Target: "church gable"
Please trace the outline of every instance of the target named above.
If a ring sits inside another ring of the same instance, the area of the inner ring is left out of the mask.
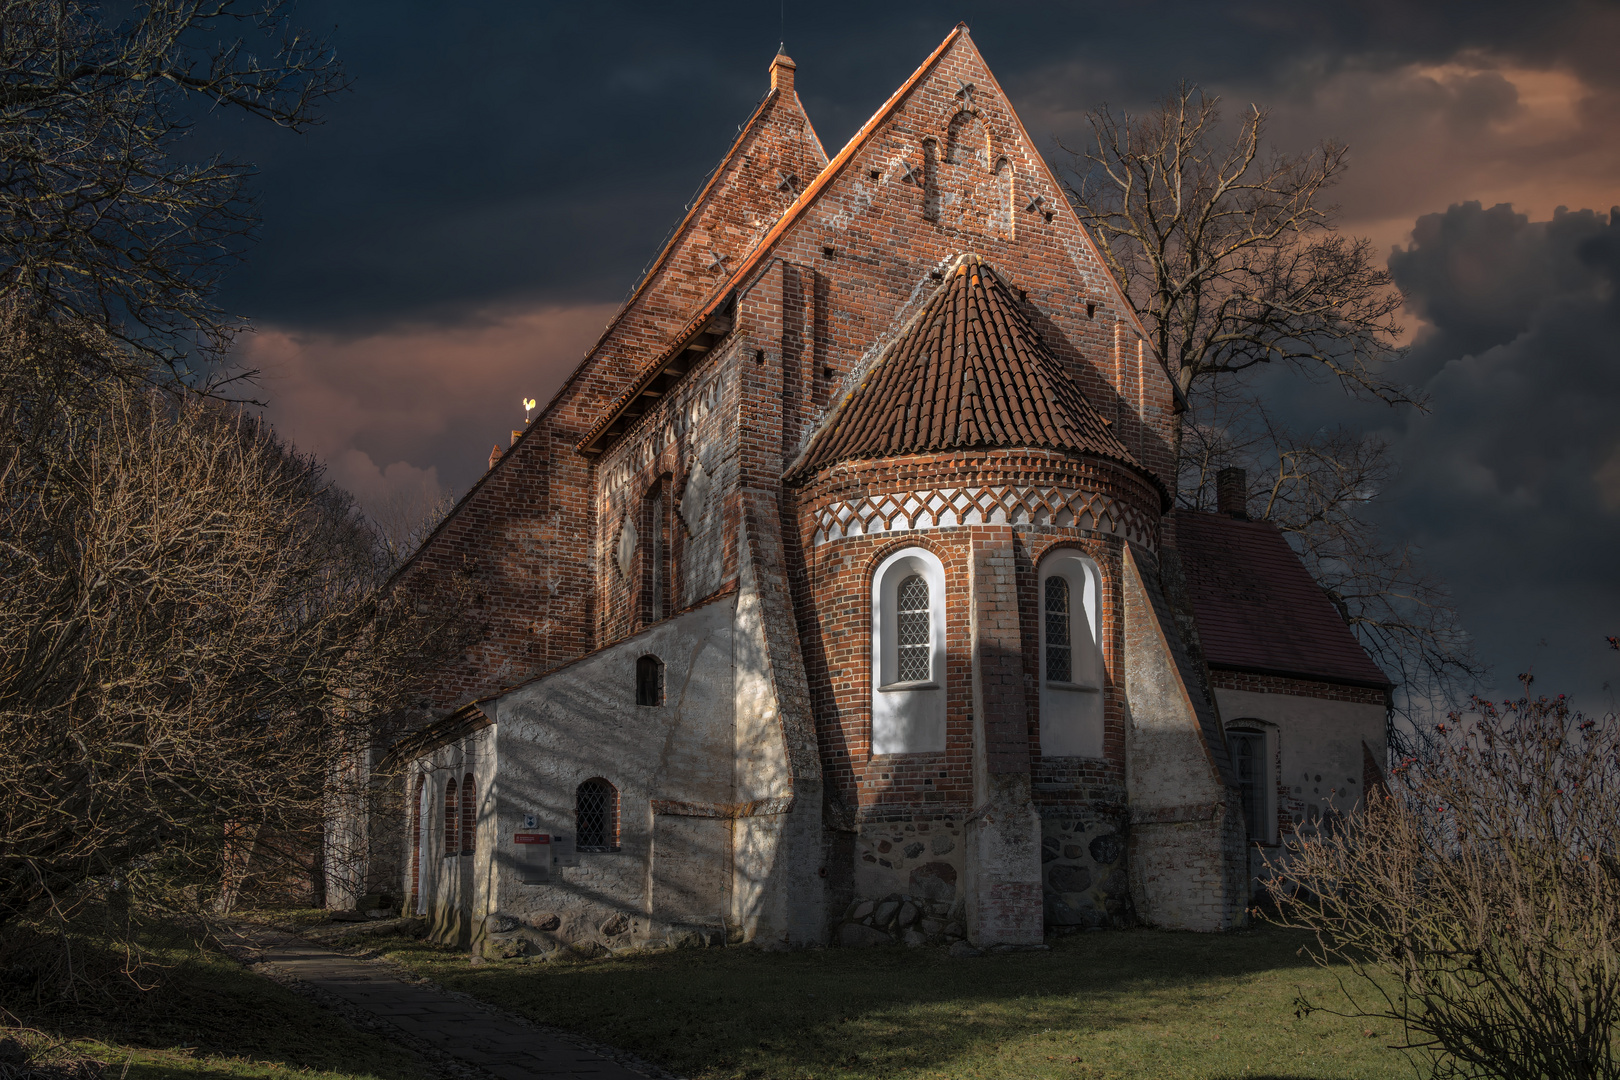
[[[1171,385],[1053,176],[965,29],[959,26],[821,173],[734,279],[745,292],[773,257],[814,274],[825,316],[817,328],[817,366],[835,389],[801,398],[818,406],[795,425],[802,440],[786,452],[795,458],[829,406],[856,387],[883,350],[932,297],[946,269],[963,253],[979,254],[1002,271],[1047,347],[1140,463],[1163,478],[1172,467],[1169,449],[1175,401]]]

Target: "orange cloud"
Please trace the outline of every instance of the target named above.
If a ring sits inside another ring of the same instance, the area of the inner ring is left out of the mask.
[[[238,344],[239,360],[261,372],[262,393],[269,399],[267,415],[284,436],[327,462],[332,476],[374,513],[399,512],[402,505],[430,504],[443,495],[458,493],[484,472],[491,444],[507,445],[510,430],[523,427],[523,397],[546,402],[601,332],[617,305],[595,304],[490,312],[459,326],[404,325],[364,337],[309,333],[267,325]]]
[[[1536,69],[1500,61],[1488,55],[1468,53],[1441,64],[1411,64],[1388,70],[1351,67],[1315,80],[1301,76],[1302,92],[1277,101],[1272,112],[1274,135],[1283,146],[1304,147],[1326,135],[1350,145],[1352,166],[1336,193],[1346,230],[1372,237],[1384,250],[1407,239],[1417,216],[1473,199],[1487,206],[1505,202],[1537,219],[1547,219],[1559,205],[1605,211],[1620,200],[1620,91],[1583,81],[1576,73],[1558,68]]]

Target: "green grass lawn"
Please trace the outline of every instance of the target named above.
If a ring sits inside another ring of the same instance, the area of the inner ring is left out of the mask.
[[[934,949],[816,950],[781,954],[733,948],[546,963],[504,961],[471,967],[465,952],[396,939],[384,943],[390,957],[439,983],[533,1018],[617,1045],[699,1080],[925,1078],[1311,1078],[1334,1080],[1413,1077],[1407,1058],[1387,1046],[1397,1034],[1386,1026],[1316,1014],[1298,1018],[1294,999],[1303,992],[1318,1002],[1337,1002],[1335,977],[1298,954],[1305,939],[1292,932],[1267,928],[1225,936],[1141,931],[1091,933],[1060,939],[1051,951],[954,959]]]
[[[149,973],[158,988],[109,1007],[92,1003],[74,1009],[57,1005],[37,1015],[22,1015],[24,1023],[65,1044],[64,1050],[109,1063],[108,1080],[120,1079],[128,1062],[127,1080],[139,1080],[298,1076],[314,1080],[343,1080],[366,1077],[381,1080],[425,1080],[419,1057],[377,1036],[355,1030],[338,1017],[269,980],[254,974],[217,952],[176,944],[151,951],[163,967]]]

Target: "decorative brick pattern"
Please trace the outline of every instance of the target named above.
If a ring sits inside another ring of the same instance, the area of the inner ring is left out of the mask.
[[[1153,524],[1136,508],[1099,493],[1074,490],[997,487],[970,487],[876,495],[831,504],[817,511],[812,547],[844,536],[971,525],[1053,525],[1106,533],[1146,545],[1152,542]]]
[[[1387,706],[1390,692],[1384,689],[1230,670],[1211,666],[1209,672],[1211,685],[1215,688],[1270,694],[1290,695]]]

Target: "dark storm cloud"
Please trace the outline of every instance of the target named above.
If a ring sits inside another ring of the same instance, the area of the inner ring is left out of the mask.
[[[259,165],[265,227],[249,262],[228,280],[231,309],[278,324],[356,331],[408,320],[452,321],[496,302],[606,302],[621,299],[765,88],[765,68],[778,40],[777,7],[758,3],[608,5],[380,3],[313,0],[299,7],[301,21],[330,35],[354,81],[354,90],[330,105],[327,125],[302,138],[239,127],[217,137]],[[965,18],[1039,141],[1076,131],[1076,112],[1102,99],[1139,105],[1187,78],[1248,93],[1298,90],[1348,62],[1390,66],[1479,48],[1558,59],[1606,73],[1611,65],[1580,62],[1593,37],[1614,43],[1613,32],[1569,34],[1572,19],[1597,20],[1578,4],[1539,12],[1533,26],[1507,5],[1096,4],[967,2],[786,6],[788,43],[801,67],[800,92],[831,154],[960,19]],[[1512,90],[1483,73],[1457,105],[1487,119]]]
[[[1503,205],[1487,209],[1474,202],[1419,219],[1411,246],[1391,257],[1390,270],[1426,323],[1406,363],[1431,395],[1432,413],[1406,422],[1395,443],[1405,475],[1389,496],[1385,520],[1392,534],[1420,544],[1428,564],[1450,582],[1484,654],[1495,663],[1498,687],[1510,687],[1513,674],[1534,666],[1542,689],[1574,692],[1585,706],[1613,707],[1605,682],[1620,687],[1620,669],[1603,638],[1620,628],[1620,578],[1613,561],[1620,535],[1620,280],[1620,217],[1575,211],[1537,223]]]

